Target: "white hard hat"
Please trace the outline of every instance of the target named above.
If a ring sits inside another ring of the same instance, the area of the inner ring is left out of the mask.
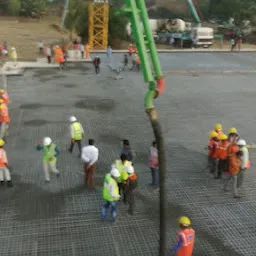
[[[69,120],[71,121],[69,122],[73,122],[77,121],[76,117],[75,116],[71,116]]]
[[[11,50],[14,51],[15,49],[15,47],[12,47]]]
[[[118,178],[120,177],[120,171],[119,173],[118,169],[114,168],[112,168],[110,172],[110,173],[113,177]]]
[[[132,165],[130,165],[126,167],[126,172],[129,174],[133,174],[134,173],[134,169]]]
[[[52,139],[49,137],[45,137],[43,143],[44,146],[48,146],[52,143]]]
[[[239,141],[238,139],[237,145],[240,146],[246,146],[246,141],[242,139],[240,139]]]

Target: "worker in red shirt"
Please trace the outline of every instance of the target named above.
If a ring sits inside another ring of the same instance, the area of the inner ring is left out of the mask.
[[[210,135],[210,138],[208,146],[208,164],[210,168],[210,173],[215,174],[217,170],[218,150],[218,146],[219,141],[218,137],[218,133],[214,131],[212,131]]]
[[[221,134],[219,140],[220,138],[220,142],[218,147],[217,150],[218,165],[217,172],[215,178],[218,179],[222,178],[222,176],[223,172],[227,171],[228,166],[227,165],[228,153],[228,149],[229,143],[227,135],[223,134]]]
[[[8,108],[6,104],[5,105],[3,99],[0,99],[0,122],[1,126],[0,133],[0,139],[2,139],[7,136],[8,132],[8,129],[10,121]]]
[[[180,230],[178,233],[177,240],[177,244],[171,248],[171,252],[172,251],[176,252],[176,256],[192,256],[194,246],[195,236],[195,232],[191,227],[191,223],[190,219],[184,216],[182,217],[180,217],[178,221],[180,226]]]

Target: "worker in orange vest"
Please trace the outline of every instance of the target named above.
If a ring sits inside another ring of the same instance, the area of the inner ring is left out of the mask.
[[[128,53],[130,57],[133,53],[133,45],[131,43],[128,49]]]
[[[60,69],[64,69],[65,65],[65,60],[64,55],[62,52],[59,57],[59,59]]]
[[[191,222],[189,218],[184,216],[182,217],[180,217],[178,221],[180,226],[180,231],[178,232],[177,243],[176,245],[171,248],[171,252],[172,251],[176,252],[176,256],[192,256],[194,246],[195,236],[195,232],[191,227]]]
[[[217,132],[218,136],[218,139],[220,135],[223,134],[222,127],[222,125],[218,123],[218,124],[215,125],[214,130],[213,129],[210,133],[213,131]]]
[[[8,168],[8,160],[6,152],[3,148],[4,144],[5,144],[4,140],[0,139],[0,181],[2,186],[4,184],[4,180],[8,181],[7,182],[8,187],[12,187],[12,183],[9,169]]]
[[[8,129],[10,121],[8,108],[6,104],[5,105],[3,99],[0,99],[0,121],[1,125],[0,134],[0,139],[2,139],[8,135]]]
[[[233,180],[233,188],[234,198],[238,198],[240,197],[238,194],[237,187],[238,179],[238,175],[241,165],[241,158],[243,154],[243,152],[242,151],[238,151],[236,152],[232,152],[230,156],[229,155],[228,166],[228,176],[225,182],[224,187],[224,191],[228,191],[227,188],[231,180],[232,182]]]
[[[218,148],[219,144],[218,133],[214,131],[212,131],[210,135],[210,138],[208,146],[208,164],[210,168],[210,173],[215,174],[217,170],[218,157],[217,152],[218,154]]]
[[[4,104],[7,104],[5,105],[9,104],[9,98],[8,94],[5,90],[1,89],[0,92],[0,98],[3,100]]]
[[[140,66],[141,62],[139,56],[136,56],[136,57],[135,61],[137,70],[140,71]]]
[[[229,143],[227,135],[223,134],[221,134],[219,140],[220,138],[220,142],[218,146],[217,151],[218,164],[217,172],[215,178],[218,179],[222,178],[222,176],[223,172],[227,171],[228,166],[227,165],[228,153],[228,149]]]

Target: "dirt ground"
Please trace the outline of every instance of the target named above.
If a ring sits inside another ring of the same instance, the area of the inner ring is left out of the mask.
[[[50,27],[50,24],[59,24],[58,17],[49,17],[40,21],[29,19],[25,19],[0,17],[0,43],[3,43],[3,41],[7,41],[8,48],[16,47],[19,59],[34,59],[38,57],[37,42],[40,40],[42,40],[44,44],[58,43],[62,41],[63,39],[68,40],[68,35],[63,35]]]

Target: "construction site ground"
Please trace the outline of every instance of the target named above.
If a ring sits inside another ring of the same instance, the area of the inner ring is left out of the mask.
[[[140,73],[128,70],[119,74],[123,79],[116,80],[116,75],[109,67],[107,58],[102,54],[101,76],[96,76],[91,63],[69,63],[67,69],[63,71],[56,68],[46,69],[27,69],[23,76],[8,76],[8,90],[11,100],[9,108],[11,117],[9,136],[6,147],[9,158],[14,187],[10,188],[1,187],[0,208],[0,230],[1,256],[90,256],[114,255],[133,256],[158,255],[159,231],[159,196],[149,184],[151,180],[150,171],[147,165],[148,150],[154,138],[143,104],[143,98],[147,88]],[[160,55],[161,63],[166,76],[166,89],[163,95],[155,101],[163,128],[168,159],[167,192],[166,196],[168,201],[166,226],[168,231],[168,246],[175,244],[177,229],[177,218],[181,215],[189,216],[196,233],[194,256],[255,256],[256,225],[254,220],[256,216],[255,151],[251,148],[250,153],[252,167],[246,173],[244,184],[240,191],[241,199],[234,199],[231,191],[223,192],[223,180],[215,180],[208,175],[206,147],[209,132],[217,122],[223,123],[225,133],[232,125],[237,128],[242,138],[252,145],[255,141],[255,108],[256,96],[255,79],[256,53],[174,53]],[[101,190],[104,176],[109,170],[113,160],[119,157],[122,139],[129,139],[137,154],[134,165],[139,177],[139,186],[136,192],[136,209],[134,217],[127,214],[127,206],[118,202],[118,216],[115,223],[100,221],[100,213],[103,203]],[[70,140],[68,118],[74,114],[83,125],[85,130],[85,144],[89,138],[94,138],[99,149],[100,156],[95,175],[96,191],[87,190],[83,183],[84,175],[76,147],[72,156],[67,150]],[[49,135],[61,150],[57,165],[61,173],[59,178],[52,175],[50,184],[45,184],[42,166],[42,152],[36,151],[36,142]],[[123,57],[121,54],[113,54],[112,64],[119,66]],[[233,74],[223,72],[232,70]]]

